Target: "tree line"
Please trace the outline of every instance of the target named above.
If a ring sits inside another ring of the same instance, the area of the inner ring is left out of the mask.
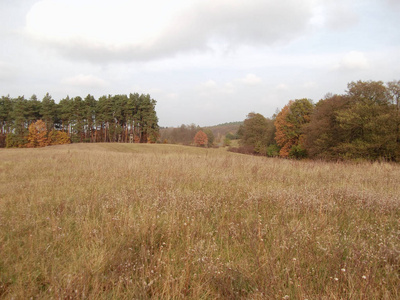
[[[8,96],[2,96],[0,100],[0,147],[25,147],[29,145],[29,126],[40,120],[44,121],[46,134],[53,132],[65,132],[72,142],[138,142],[142,143],[151,142],[156,142],[159,136],[158,120],[155,109],[156,101],[148,95],[135,93],[127,95],[102,96],[97,101],[94,96],[89,94],[84,99],[79,96],[70,98],[69,96],[57,102],[47,93],[40,102],[35,94],[28,99],[23,96],[12,98]]]
[[[310,99],[300,99],[292,100],[271,118],[267,118],[257,113],[250,113],[238,132],[241,139],[241,147],[233,149],[233,151],[271,156],[278,156],[286,158],[310,158],[334,160],[349,159],[358,159],[400,161],[400,81],[392,81],[385,84],[381,81],[358,81],[349,83],[347,91],[341,95],[328,94],[314,105]]]
[[[187,125],[183,124],[179,127],[161,128],[160,131],[160,141],[163,143],[175,144],[190,145],[194,144],[203,146],[212,147],[214,143],[215,138],[213,132],[208,128],[201,128],[200,126],[193,124]],[[201,131],[207,135],[207,143],[203,144],[202,142],[199,143],[195,141],[196,134]]]

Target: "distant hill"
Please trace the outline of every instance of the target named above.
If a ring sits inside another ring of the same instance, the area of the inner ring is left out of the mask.
[[[214,144],[221,144],[223,139],[227,133],[236,134],[240,126],[244,122],[230,122],[213,126],[201,127],[194,124],[188,125],[182,125],[178,127],[174,127],[160,128],[160,141],[175,144],[180,144],[187,145],[191,144],[196,133],[201,129],[205,130],[207,129],[211,130],[213,134],[215,139]]]
[[[233,122],[225,123],[213,126],[205,127],[203,128],[206,129],[210,129],[213,133],[216,138],[224,136],[229,133],[235,134],[238,130],[241,124],[242,126],[243,122],[244,121],[241,121],[237,122]]]
[[[224,136],[229,133],[235,134],[243,123],[243,121],[238,121],[236,122],[231,122],[210,126],[201,127],[203,129],[210,129],[213,133],[215,136],[220,135],[220,136]],[[198,129],[195,128],[201,128],[193,123],[192,125],[182,125],[178,127],[161,127],[160,129],[160,133],[165,133],[170,132],[174,129],[181,128],[189,128],[193,130],[194,127],[196,132]]]

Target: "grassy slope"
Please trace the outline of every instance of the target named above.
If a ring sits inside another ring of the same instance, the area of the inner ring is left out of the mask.
[[[287,295],[292,299],[399,299],[400,271],[400,184],[400,166],[391,164],[342,164],[272,159],[228,153],[221,149],[205,149],[168,145],[96,144],[76,144],[38,149],[0,149],[0,298],[88,298],[92,299],[173,298],[226,298],[281,299]]]

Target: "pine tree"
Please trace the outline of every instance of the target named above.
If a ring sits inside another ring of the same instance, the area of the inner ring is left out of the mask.
[[[42,119],[46,124],[48,132],[49,131],[53,128],[54,128],[54,124],[56,120],[57,116],[57,106],[55,102],[49,94],[47,92],[42,101],[40,109],[40,114]]]

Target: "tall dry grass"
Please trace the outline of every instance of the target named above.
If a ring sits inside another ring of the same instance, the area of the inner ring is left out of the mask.
[[[400,298],[400,166],[386,163],[342,164],[272,159],[228,153],[219,149],[204,149],[167,145],[90,144],[73,145],[35,149],[0,150],[0,297],[7,299],[147,299],[183,299],[396,299]]]

